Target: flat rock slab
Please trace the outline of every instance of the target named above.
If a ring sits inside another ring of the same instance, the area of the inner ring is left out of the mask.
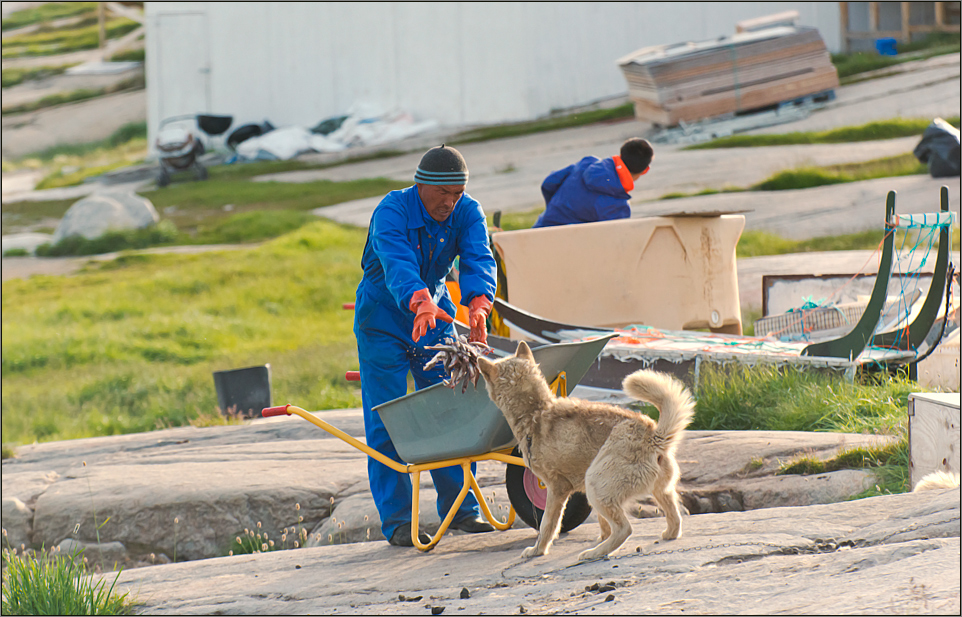
[[[394,547],[381,542],[319,547],[235,556],[127,570],[120,574],[118,587],[139,602],[138,612],[162,615],[191,614],[437,614],[441,608],[447,614],[680,614],[689,613],[740,614],[855,614],[873,613],[958,614],[960,606],[959,488],[888,496],[831,504],[702,515],[685,518],[685,537],[669,542],[659,540],[664,521],[653,519],[634,522],[634,535],[607,560],[575,565],[576,554],[593,544],[599,528],[589,522],[560,537],[549,556],[522,561],[520,551],[534,541],[533,529],[446,538],[430,553]]]
[[[241,425],[204,428],[185,427],[138,434],[38,444],[18,448],[17,458],[2,461],[3,523],[13,545],[56,546],[69,539],[92,545],[100,543],[121,543],[128,552],[117,564],[129,567],[159,561],[197,560],[226,555],[247,532],[262,533],[257,544],[275,542],[275,547],[292,548],[296,533],[299,547],[383,540],[378,514],[370,494],[367,479],[367,457],[362,451],[295,416],[253,420]],[[775,476],[780,464],[802,455],[826,459],[843,449],[885,443],[888,438],[866,435],[763,431],[690,431],[677,454],[682,471],[681,498],[691,514],[837,502],[865,492],[877,481],[869,470],[846,470],[810,476]],[[505,464],[482,460],[476,474],[484,498],[495,517],[504,521],[511,509],[504,485]],[[441,522],[429,473],[421,475],[420,524],[434,534]],[[318,416],[351,436],[364,440],[361,409],[316,412]],[[662,516],[648,500],[632,504],[632,513],[639,518]],[[517,519],[513,529],[528,529]]]

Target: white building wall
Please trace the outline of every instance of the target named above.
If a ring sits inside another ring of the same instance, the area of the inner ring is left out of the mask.
[[[363,102],[411,112],[417,120],[432,119],[448,127],[527,120],[563,109],[625,94],[628,88],[615,60],[643,46],[714,38],[734,33],[736,21],[797,9],[801,24],[818,27],[830,51],[841,48],[838,2],[398,2],[392,3],[332,2],[146,2],[148,121],[152,133],[162,118],[180,114],[204,112],[234,115],[236,124],[269,120],[276,126],[313,125]]]

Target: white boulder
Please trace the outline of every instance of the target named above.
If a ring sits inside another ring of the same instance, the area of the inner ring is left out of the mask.
[[[67,211],[58,226],[53,237],[54,244],[70,236],[79,235],[89,239],[94,239],[111,230],[137,229],[147,227],[159,221],[159,215],[151,202],[145,198],[132,192],[119,192],[115,193],[100,193],[87,196],[73,204]]]

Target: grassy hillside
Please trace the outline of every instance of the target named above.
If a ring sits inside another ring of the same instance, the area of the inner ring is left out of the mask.
[[[357,368],[351,314],[341,304],[352,301],[360,275],[359,263],[366,232],[319,220],[258,248],[197,255],[132,255],[73,277],[40,277],[3,283],[2,424],[4,442],[26,442],[124,433],[186,424],[217,411],[212,371],[271,363],[275,401],[291,401],[311,410],[360,405],[356,384],[343,381],[343,371]]]

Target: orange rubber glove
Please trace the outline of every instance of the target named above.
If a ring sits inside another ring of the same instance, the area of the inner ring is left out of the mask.
[[[427,288],[414,292],[409,305],[410,310],[416,313],[414,321],[414,327],[412,333],[412,341],[417,342],[428,330],[436,327],[436,318],[451,324],[454,319],[433,302]]]
[[[487,344],[487,331],[486,320],[492,308],[492,302],[484,295],[474,297],[469,304],[469,323],[470,329],[468,341]]]

